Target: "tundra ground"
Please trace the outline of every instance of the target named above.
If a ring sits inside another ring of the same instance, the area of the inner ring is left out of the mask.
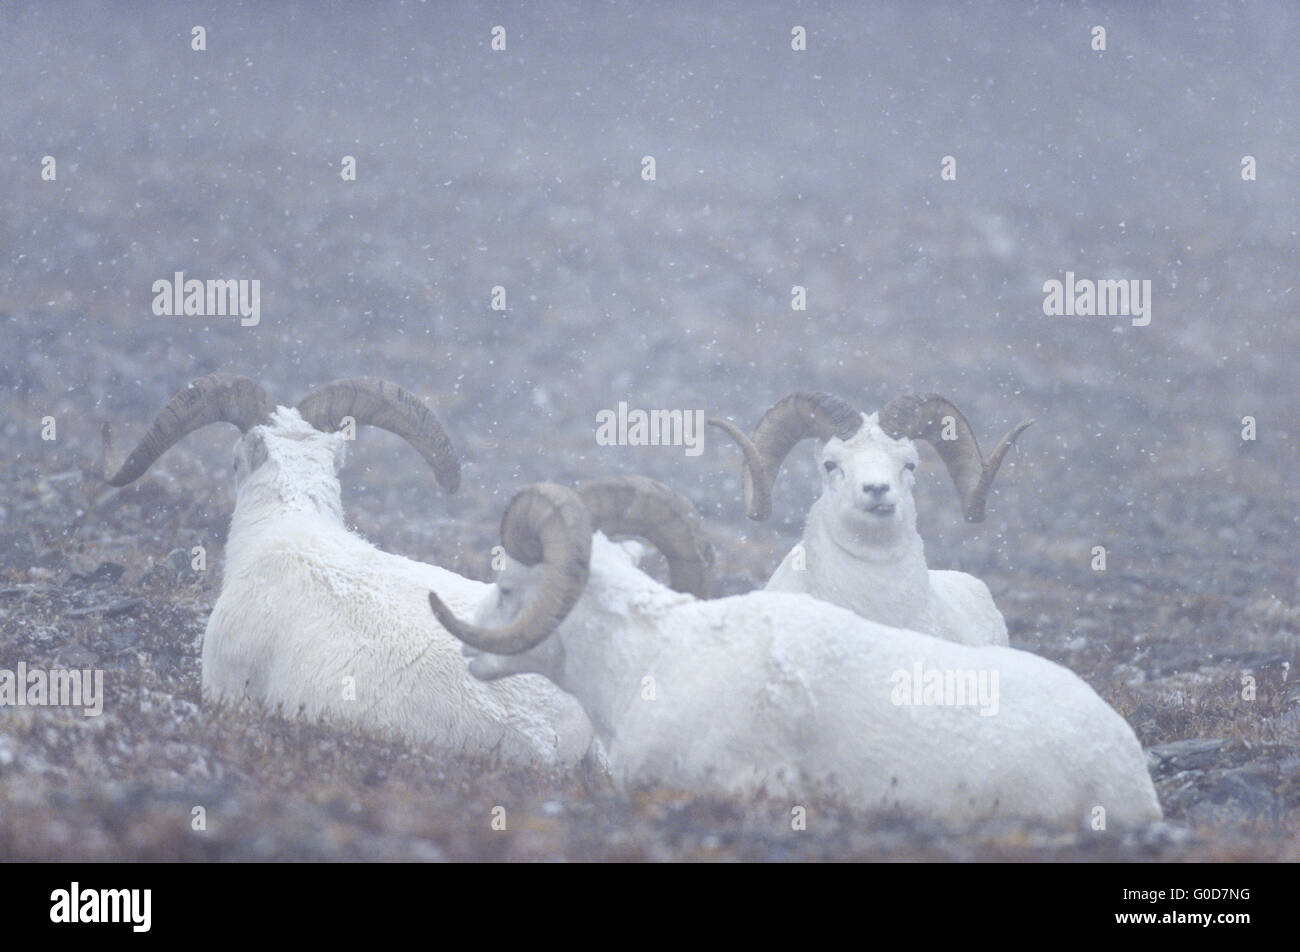
[[[1206,33],[1177,7],[1105,8],[1113,53],[1077,50],[1080,17],[1041,9],[1026,15],[898,4],[821,10],[805,60],[791,60],[781,8],[758,8],[743,26],[706,6],[666,19],[642,9],[509,14],[511,57],[492,59],[478,18],[444,12],[435,31],[392,9],[326,14],[279,4],[245,23],[208,10],[210,51],[190,57],[184,42],[194,15],[5,10],[0,59],[26,93],[0,97],[6,264],[0,306],[0,666],[103,668],[108,682],[104,713],[0,708],[0,859],[41,859],[836,859],[1271,860],[1300,858],[1300,606],[1295,280],[1300,76],[1296,14],[1288,5],[1253,4]],[[179,386],[213,369],[252,375],[285,404],[337,376],[383,375],[430,400],[465,459],[462,491],[445,497],[420,459],[391,434],[361,431],[341,480],[349,519],[379,546],[485,579],[502,506],[525,483],[639,471],[686,492],[704,514],[719,561],[718,595],[759,587],[796,539],[816,482],[810,446],[790,455],[766,525],[745,521],[734,448],[598,446],[595,414],[618,406],[701,409],[751,427],[769,404],[794,389],[827,389],[872,410],[902,388],[948,393],[986,445],[1023,416],[1039,418],[1004,464],[983,525],[966,526],[937,458],[925,448],[916,496],[930,563],[985,578],[1007,619],[1012,643],[1073,669],[1128,719],[1146,748],[1167,823],[1140,833],[1055,832],[1009,823],[959,830],[811,798],[806,831],[791,830],[791,804],[691,798],[666,789],[619,797],[596,775],[540,776],[270,716],[201,706],[199,652],[204,622],[220,588],[222,545],[232,504],[231,427],[211,427],[174,448],[136,485],[111,491],[94,476],[100,422],[112,419],[126,444]],[[262,281],[261,322],[153,316],[152,283],[175,273]],[[1152,320],[1044,316],[1042,284],[1065,274],[1152,280]],[[59,158],[58,183],[41,183],[34,163],[47,152]],[[958,156],[958,181],[939,182],[940,156]],[[357,182],[339,179],[341,155],[359,156]],[[1237,164],[1257,153],[1262,175],[1245,184]],[[791,311],[793,284],[809,288],[808,310]],[[644,154],[658,156],[657,181],[639,177]],[[507,311],[489,309],[492,287],[507,288]],[[206,571],[189,568],[194,545],[206,547]]]

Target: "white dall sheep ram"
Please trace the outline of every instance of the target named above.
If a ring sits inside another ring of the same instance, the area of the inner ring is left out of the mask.
[[[428,600],[440,623],[469,646],[472,674],[487,679],[540,672],[581,701],[606,749],[613,780],[623,790],[662,783],[691,791],[746,795],[761,791],[803,802],[818,789],[836,792],[863,810],[894,809],[961,822],[993,817],[1031,818],[1076,829],[1103,809],[1110,826],[1139,824],[1162,816],[1141,748],[1128,723],[1073,673],[1038,656],[1008,648],[975,648],[867,621],[847,610],[806,595],[765,592],[704,601],[670,590],[639,570],[627,548],[606,540],[607,513],[590,509],[579,494],[554,484],[538,484],[514,496],[502,520],[502,540],[511,558],[469,622],[460,620],[435,591]],[[635,516],[611,527],[618,533],[636,530],[668,550],[670,565],[692,552],[689,525],[668,490],[647,480],[635,488]]]
[[[804,592],[849,609],[868,620],[926,633],[968,645],[1008,645],[1007,628],[985,583],[968,573],[928,569],[917,527],[913,484],[919,456],[913,440],[928,440],[944,461],[962,500],[967,521],[982,521],[987,493],[1009,445],[1033,420],[1022,422],[1005,436],[985,463],[968,422],[950,401],[938,395],[898,397],[878,413],[863,414],[839,398],[823,393],[795,393],[768,409],[751,439],[728,421],[710,420],[738,442],[744,454],[745,501],[750,518],[761,521],[771,516],[771,487],[786,456],[801,439],[816,438],[824,441],[818,456],[823,492],[809,511],[801,541],[790,551],[765,586],[768,591]]]
[[[575,763],[586,754],[593,734],[579,706],[540,677],[488,686],[469,676],[458,642],[429,616],[426,591],[435,586],[461,609],[477,604],[489,587],[441,568],[383,552],[345,527],[338,479],[347,441],[337,430],[347,417],[356,425],[371,424],[402,436],[430,463],[442,488],[454,492],[460,483],[459,461],[442,427],[421,400],[394,384],[374,379],[341,380],[317,389],[295,408],[273,405],[260,385],[245,377],[217,373],[196,380],[172,398],[122,466],[111,468],[111,434],[105,426],[106,480],[118,487],[132,482],[183,435],[220,420],[235,424],[243,434],[235,446],[236,502],[226,545],[223,585],[207,625],[202,648],[202,690],[205,701],[255,702],[290,716],[319,717],[455,752],[498,757],[506,763],[548,765]]]

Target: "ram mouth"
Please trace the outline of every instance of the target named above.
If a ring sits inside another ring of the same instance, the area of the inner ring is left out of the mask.
[[[864,511],[882,518],[892,516],[895,512],[896,508],[895,504],[885,503],[878,503],[865,507]]]

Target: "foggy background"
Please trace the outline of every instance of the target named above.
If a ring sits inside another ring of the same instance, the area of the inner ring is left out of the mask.
[[[8,5],[0,15],[0,427],[0,554],[11,582],[35,564],[56,573],[122,561],[128,586],[174,547],[205,543],[215,567],[232,506],[231,427],[211,427],[185,439],[133,487],[107,497],[93,476],[100,422],[114,420],[123,448],[188,380],[215,370],[252,375],[285,405],[339,376],[384,376],[428,400],[464,457],[462,492],[442,495],[422,461],[393,435],[363,429],[342,475],[348,518],[381,547],[483,577],[504,501],[525,483],[644,472],[689,495],[704,515],[719,556],[719,594],[759,587],[797,537],[817,485],[810,444],[794,451],[777,486],[771,523],[745,521],[736,449],[710,437],[698,458],[677,447],[597,447],[594,416],[602,408],[701,409],[751,428],[769,405],[792,390],[829,390],[870,412],[902,389],[944,392],[967,414],[986,452],[1015,421],[1037,417],[1003,466],[983,525],[967,526],[938,458],[924,449],[917,504],[931,567],[973,570],[988,582],[1018,645],[1075,669],[1104,695],[1216,663],[1277,664],[1294,657],[1297,638],[1297,232],[1300,227],[1300,9],[1291,3],[699,4],[390,4]],[[153,281],[185,276],[261,280],[261,322],[152,315]],[[1043,281],[1076,277],[1151,280],[1153,318],[1044,316]],[[1147,746],[1199,734],[1175,711],[1141,716],[1137,697],[1124,710]],[[198,638],[219,584],[219,570],[176,637],[175,663],[196,678]],[[1108,546],[1109,572],[1088,569],[1096,544]],[[41,156],[56,157],[58,181],[41,181]],[[492,286],[506,287],[508,311],[489,309]],[[40,419],[56,416],[59,439],[40,440]],[[794,284],[808,288],[807,311],[790,310]],[[942,156],[956,157],[957,181],[940,181]],[[191,26],[205,26],[207,51],[190,50]],[[789,48],[794,25],[807,28],[807,52]],[[357,181],[340,179],[342,156],[356,156]],[[1258,180],[1241,181],[1242,156],[1256,157]],[[489,49],[495,24],[507,28],[507,51]],[[1107,51],[1090,49],[1094,25],[1106,27]],[[644,155],[656,158],[657,181],[640,179]],[[120,637],[138,621],[95,621]],[[1245,415],[1257,418],[1258,440],[1240,438]]]

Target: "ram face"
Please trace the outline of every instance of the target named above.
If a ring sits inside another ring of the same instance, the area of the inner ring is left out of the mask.
[[[814,437],[825,444],[819,461],[826,476],[828,463],[843,469],[846,463],[854,470],[854,478],[839,486],[827,480],[824,496],[833,490],[841,511],[848,515],[873,496],[900,493],[905,483],[910,497],[910,480],[900,470],[915,470],[918,461],[913,440],[929,441],[944,463],[956,488],[967,522],[983,521],[988,493],[1007,449],[1034,420],[1025,420],[1006,434],[986,461],[982,455],[970,424],[950,400],[934,393],[926,396],[901,395],[876,414],[866,416],[838,397],[823,393],[795,393],[777,402],[766,412],[751,438],[729,421],[714,419],[709,423],[724,430],[741,448],[744,458],[745,499],[749,517],[761,521],[771,516],[771,488],[787,455],[799,441]],[[880,507],[877,515],[889,514],[887,507]],[[886,476],[897,465],[899,472]]]

